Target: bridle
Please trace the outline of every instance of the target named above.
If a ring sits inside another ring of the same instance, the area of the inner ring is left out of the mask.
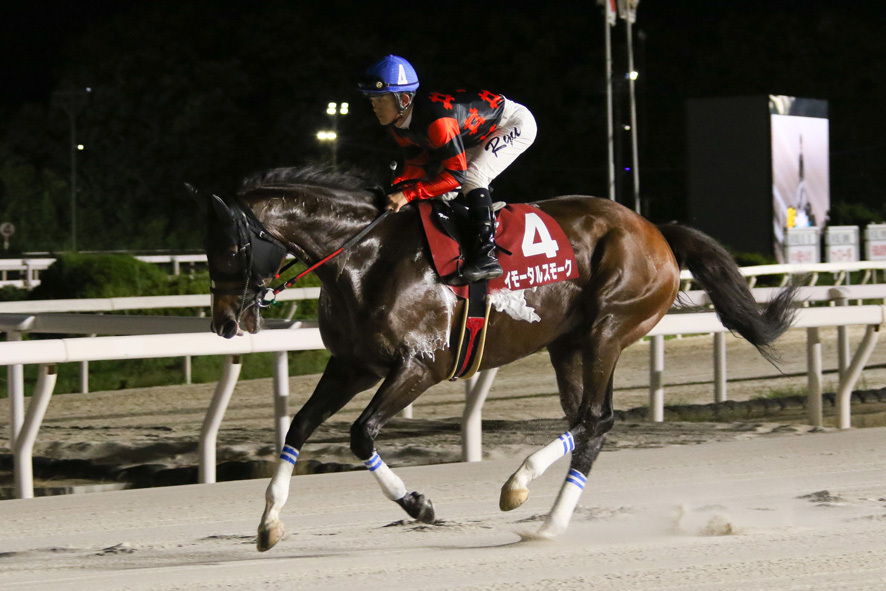
[[[386,210],[335,251],[313,264],[303,261],[308,267],[293,278],[274,287],[262,287],[264,277],[272,276],[278,280],[283,273],[301,260],[299,256],[268,231],[250,209],[237,200],[230,209],[237,234],[237,255],[245,257],[246,263],[243,275],[227,274],[222,273],[221,278],[233,281],[244,280],[243,291],[218,287],[213,282],[210,288],[211,294],[241,296],[240,304],[235,320],[238,326],[243,313],[251,307],[267,308],[277,303],[277,295],[293,285],[304,277],[357,243],[393,211]],[[288,253],[295,258],[277,271],[278,262]],[[251,283],[256,287],[255,294],[250,303],[246,305]]]
[[[238,289],[219,287],[214,280],[210,287],[210,292],[215,295],[240,296],[240,304],[236,317],[238,326],[243,313],[253,306],[264,307],[263,300],[266,289],[261,289],[265,277],[276,274],[279,262],[290,250],[279,240],[267,231],[250,210],[237,200],[227,209],[231,213],[233,226],[236,232],[236,256],[243,258],[246,262],[241,272],[229,273],[216,271],[213,275],[220,280],[233,282],[243,281],[243,290]],[[255,297],[247,304],[249,293],[255,287]]]

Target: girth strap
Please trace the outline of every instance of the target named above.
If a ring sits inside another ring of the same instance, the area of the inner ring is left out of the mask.
[[[457,344],[456,358],[452,372],[448,379],[453,380],[460,378],[470,378],[476,373],[480,365],[485,347],[486,331],[490,306],[487,296],[487,281],[470,284],[469,289],[469,298],[464,301],[462,319]]]

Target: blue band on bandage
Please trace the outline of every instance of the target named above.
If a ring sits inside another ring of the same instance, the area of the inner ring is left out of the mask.
[[[285,460],[295,466],[299,453],[299,452],[293,448],[287,445],[285,445],[280,456],[280,459]]]
[[[575,446],[573,437],[571,432],[567,432],[559,437],[559,439],[563,445],[564,451],[564,455],[574,450]]]
[[[587,481],[587,477],[578,471],[573,469],[569,471],[569,472],[566,478],[566,483],[571,483],[578,487],[578,488],[583,489]]]
[[[363,462],[370,471],[374,471],[381,467],[384,463],[378,454],[374,452],[370,459]]]

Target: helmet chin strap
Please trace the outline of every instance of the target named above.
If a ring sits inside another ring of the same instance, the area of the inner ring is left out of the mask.
[[[398,127],[407,118],[408,114],[407,112],[412,105],[412,96],[408,93],[393,93],[398,112],[397,117],[388,125]],[[399,97],[404,94],[408,97],[407,105],[403,105]]]

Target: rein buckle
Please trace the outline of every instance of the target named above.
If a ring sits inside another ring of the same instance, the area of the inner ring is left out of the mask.
[[[266,287],[259,291],[256,297],[256,303],[259,308],[267,308],[278,303],[276,300],[277,296],[277,292],[272,288]]]

